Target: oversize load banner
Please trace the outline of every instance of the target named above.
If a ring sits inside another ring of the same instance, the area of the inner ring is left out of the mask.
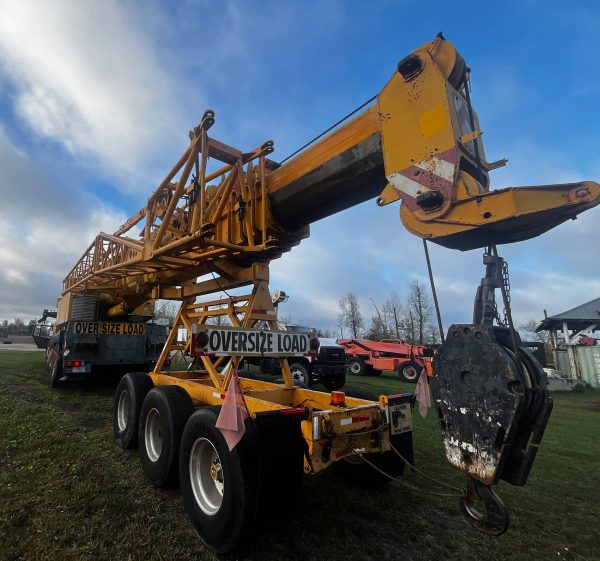
[[[207,354],[234,356],[301,356],[309,351],[309,334],[305,333],[229,328],[215,328],[207,326],[202,332],[206,333],[208,342],[205,347],[196,346],[196,351]]]
[[[146,325],[142,323],[102,322],[85,322],[77,321],[73,323],[73,333],[77,335],[145,335],[146,331]]]

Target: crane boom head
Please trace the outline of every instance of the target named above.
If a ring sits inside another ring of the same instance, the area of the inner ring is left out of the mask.
[[[584,182],[490,190],[489,172],[506,164],[507,160],[490,163],[486,160],[480,123],[470,101],[470,71],[456,49],[439,34],[433,41],[422,46],[400,62],[396,72],[378,96],[378,110],[381,117],[381,135],[386,176],[389,182],[376,202],[381,206],[402,198],[401,218],[404,225],[411,233],[452,249],[467,250],[488,245],[518,242],[540,235],[561,223],[600,203],[600,186],[594,182]]]

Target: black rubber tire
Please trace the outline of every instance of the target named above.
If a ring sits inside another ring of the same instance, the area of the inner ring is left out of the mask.
[[[193,526],[202,541],[218,554],[228,553],[243,546],[252,535],[256,526],[256,518],[259,472],[259,460],[256,439],[252,423],[246,420],[246,431],[241,441],[230,452],[222,433],[215,426],[221,407],[201,407],[188,420],[181,439],[179,469],[180,483],[184,507]],[[219,457],[223,482],[222,503],[212,515],[203,510],[195,497],[191,481],[190,457],[195,443],[205,438],[215,449]]]
[[[346,377],[345,373],[340,373],[342,374],[338,374],[331,376],[325,377],[320,380],[323,385],[327,390],[332,391],[336,391],[344,387],[346,381]]]
[[[139,418],[142,405],[147,394],[153,387],[152,379],[144,372],[135,372],[125,374],[121,379],[117,387],[113,404],[113,433],[118,445],[124,449],[135,449],[138,444],[138,432]],[[129,400],[127,413],[123,428],[119,424],[119,402],[124,391],[126,391]]]
[[[416,384],[419,378],[419,376],[423,368],[413,361],[409,361],[401,365],[398,371],[398,375],[403,381]]]
[[[385,486],[392,482],[390,478],[385,476],[361,459],[356,457],[351,459],[343,459],[332,464],[332,469],[335,474],[342,479],[359,488],[366,489],[377,489]],[[393,477],[396,477],[402,474],[404,470],[404,462],[393,451],[389,451],[382,454],[367,454],[365,457],[378,468]],[[371,393],[358,390],[350,390],[345,392],[347,397],[352,397],[378,402],[378,397]],[[391,437],[393,443],[394,437]]]
[[[55,389],[61,386],[60,378],[63,376],[62,359],[57,359],[50,368],[49,375],[49,387]]]
[[[144,400],[140,413],[138,435],[140,461],[145,474],[155,486],[159,487],[176,485],[178,481],[179,449],[182,435],[187,421],[194,411],[194,405],[188,393],[182,388],[178,386],[164,386],[151,389]],[[153,414],[154,419],[159,422],[162,435],[162,443],[157,459],[151,459],[147,448],[146,427],[149,412],[155,409],[159,417]]]
[[[354,375],[361,376],[365,375],[367,370],[366,365],[363,360],[355,359],[351,359],[348,363],[348,372]]]
[[[309,369],[306,365],[299,362],[294,363],[290,363],[289,367],[292,374],[292,378],[310,388],[312,385],[312,374]],[[294,379],[294,371],[296,371],[298,377]]]

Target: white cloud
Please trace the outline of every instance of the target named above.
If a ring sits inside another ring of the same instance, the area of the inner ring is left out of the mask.
[[[135,10],[116,0],[97,2],[73,2],[69,0],[36,0],[25,2],[2,0],[0,4],[0,61],[6,75],[13,83],[15,111],[34,133],[57,142],[76,157],[85,157],[115,173],[140,173],[140,165],[147,164],[174,135],[181,120],[173,90],[178,91],[176,83],[163,66],[149,38],[138,23]]]
[[[3,214],[0,218],[0,301],[0,319],[9,319],[19,316],[28,319],[39,315],[44,307],[52,307],[60,293],[62,280],[100,230],[111,232],[126,218],[124,213],[105,204],[90,194],[67,185],[61,185],[60,191],[56,190],[49,179],[39,174],[31,159],[14,147],[0,127],[0,167],[2,174],[0,186]]]

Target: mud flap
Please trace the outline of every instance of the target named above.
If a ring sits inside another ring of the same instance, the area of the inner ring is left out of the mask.
[[[415,466],[414,457],[412,423],[412,410],[415,404],[415,396],[411,393],[406,393],[393,396],[389,396],[388,401],[387,411],[390,433],[389,437],[391,445],[401,454],[403,459],[412,466]],[[404,463],[403,461],[401,474],[404,472]]]
[[[268,412],[255,414],[253,421],[257,437],[257,450],[259,458],[259,477],[257,506],[259,519],[264,520],[274,520],[282,517],[286,518],[301,511],[303,494],[304,459],[306,444],[301,432],[301,422],[306,415],[283,416]],[[283,493],[286,500],[282,500]]]

